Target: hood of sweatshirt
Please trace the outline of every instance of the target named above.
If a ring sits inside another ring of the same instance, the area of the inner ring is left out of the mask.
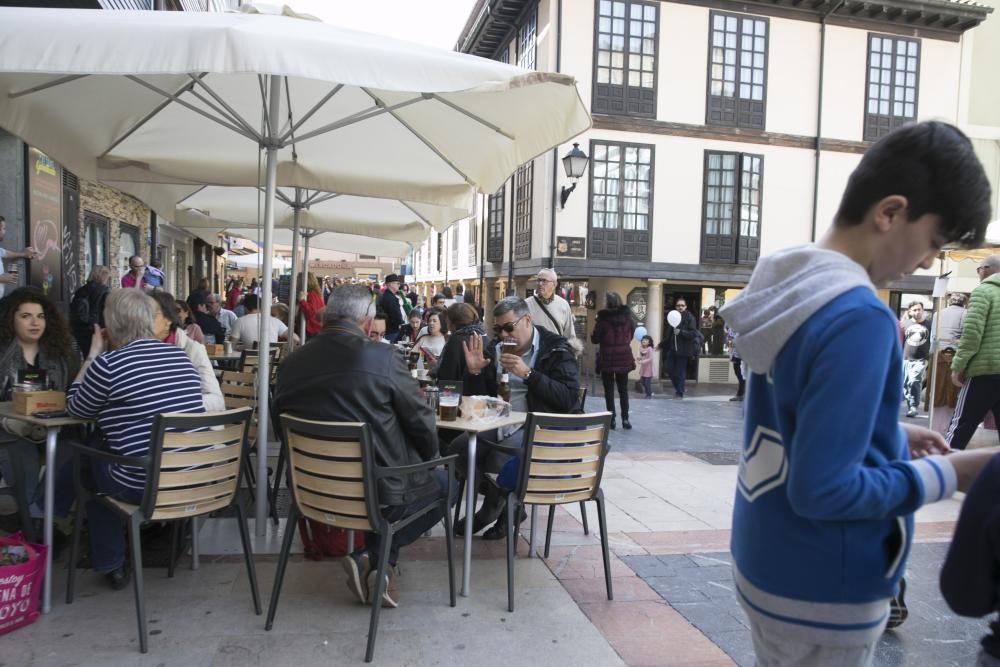
[[[874,292],[875,288],[863,266],[840,253],[811,246],[804,246],[783,250],[760,260],[745,289],[719,312],[720,316],[738,336],[735,343],[739,355],[754,373],[765,373],[770,370],[777,356],[786,343],[809,318],[834,299],[855,288],[866,287]]]

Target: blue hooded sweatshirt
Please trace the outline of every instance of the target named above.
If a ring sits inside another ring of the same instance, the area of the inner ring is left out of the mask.
[[[737,593],[751,620],[794,640],[830,646],[860,646],[877,639],[904,568],[912,538],[913,512],[923,504],[950,496],[958,485],[953,466],[939,455],[909,462],[907,439],[897,420],[902,396],[902,356],[896,319],[878,297],[864,268],[840,253],[812,247],[784,250],[761,261],[743,293],[719,313],[738,335],[737,350],[749,368],[744,439],[734,511],[731,544]]]

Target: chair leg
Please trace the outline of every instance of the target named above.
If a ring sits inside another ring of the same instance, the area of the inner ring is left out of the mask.
[[[550,549],[551,536],[553,528],[556,509],[556,505],[550,505],[547,523],[546,532],[544,552],[544,558],[549,559]]]
[[[613,600],[613,591],[610,567],[610,560],[607,531],[607,526],[603,493],[599,490],[595,498],[598,510],[598,517],[606,584],[608,600]]]
[[[382,548],[376,573],[376,582],[374,594],[369,601],[372,607],[366,652],[365,662],[372,662],[380,612],[382,605],[382,598],[386,585],[385,577],[393,535],[391,529],[382,536]]]
[[[278,526],[279,522],[277,507],[277,498],[282,476],[286,462],[286,448],[282,445],[279,449],[279,454],[276,466],[276,470],[274,476],[274,481],[270,496],[271,517],[274,524]]]
[[[517,528],[515,522],[518,510],[517,507],[518,503],[512,492],[508,497],[507,505],[506,509],[507,513],[507,578],[508,600],[508,612],[514,612],[514,549],[517,536]]]
[[[135,597],[140,646],[140,651],[144,654],[148,652],[148,643],[143,584],[140,531],[141,517],[137,512],[129,518],[128,527],[130,541],[133,584]]]
[[[168,570],[167,575],[169,579],[174,577],[176,563],[178,558],[178,544],[180,540],[179,536],[180,532],[180,526],[185,523],[183,520],[171,521],[171,529],[170,550],[168,560]]]
[[[585,501],[580,501],[580,508],[582,520],[584,535],[590,535],[589,530],[587,510]]]
[[[191,556],[190,569],[194,571],[199,569],[200,552],[199,545],[200,544],[199,539],[199,517],[192,517],[191,522]]]
[[[449,504],[452,493],[453,477],[450,473],[446,489],[446,496],[443,502],[443,518],[445,526],[446,540],[446,548],[448,563],[449,593],[450,597],[450,606],[455,607],[457,603],[456,597],[455,576],[455,571],[453,549],[453,525],[451,519]]]
[[[298,508],[293,504],[286,525],[286,530],[280,554],[272,591],[265,627],[268,632],[272,628],[284,576],[299,515]]]
[[[79,557],[79,546],[83,515],[86,505],[86,495],[78,495],[74,513],[73,532],[71,544],[68,581],[66,595],[66,603],[71,604],[74,599],[75,591],[76,569],[76,564]]]
[[[530,524],[530,531],[528,555],[529,558],[535,558],[535,540],[537,533],[537,505],[533,504],[531,507]]]
[[[34,527],[29,508],[30,502],[27,492],[27,476],[19,454],[10,448],[9,453],[15,467],[15,478],[12,491],[18,507],[18,511],[23,537],[30,543],[36,543],[40,541],[35,534]]]
[[[453,525],[458,525],[460,521],[460,512],[463,498],[465,494],[465,480],[458,480],[458,497],[455,505],[454,514]]]
[[[262,611],[253,555],[249,538],[245,515],[242,505],[238,501],[234,503],[237,513],[237,518],[251,590],[256,615],[261,615]]]

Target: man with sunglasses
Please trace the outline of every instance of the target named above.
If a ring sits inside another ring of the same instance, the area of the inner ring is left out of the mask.
[[[472,336],[463,344],[467,371],[463,379],[463,394],[496,396],[500,374],[508,374],[511,393],[510,403],[514,411],[569,414],[578,403],[579,373],[575,353],[566,339],[535,324],[524,299],[514,296],[501,300],[493,310],[495,339],[486,344],[481,336]],[[495,451],[491,444],[497,442],[506,447],[521,447],[523,436],[520,426],[512,430],[493,431],[483,434],[477,452],[477,470],[484,472],[498,472],[511,457]],[[502,539],[506,534],[503,499],[496,494],[488,495],[474,522],[475,533],[500,517],[500,521],[483,535],[484,539]],[[453,441],[450,452],[458,453],[461,459],[468,448],[464,435]],[[458,469],[465,470],[465,464],[460,462]]]
[[[985,258],[977,269],[981,282],[971,293],[956,352],[951,366],[953,383],[961,388],[953,418],[946,437],[951,449],[965,449],[987,412],[992,411],[995,419],[1000,423],[1000,253]]]

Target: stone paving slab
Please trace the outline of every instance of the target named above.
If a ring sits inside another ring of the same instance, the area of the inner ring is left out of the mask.
[[[753,666],[754,660],[748,621],[734,594],[731,571],[731,557],[725,552],[697,555],[685,554],[629,556],[622,558],[636,574],[672,608],[722,650],[739,666]],[[907,569],[909,619],[899,628],[886,632],[879,642],[874,664],[880,667],[913,666],[959,667],[973,664],[979,649],[979,639],[987,630],[987,621],[961,618],[949,610],[938,589],[940,567],[947,552],[947,543],[919,543],[914,545]]]

